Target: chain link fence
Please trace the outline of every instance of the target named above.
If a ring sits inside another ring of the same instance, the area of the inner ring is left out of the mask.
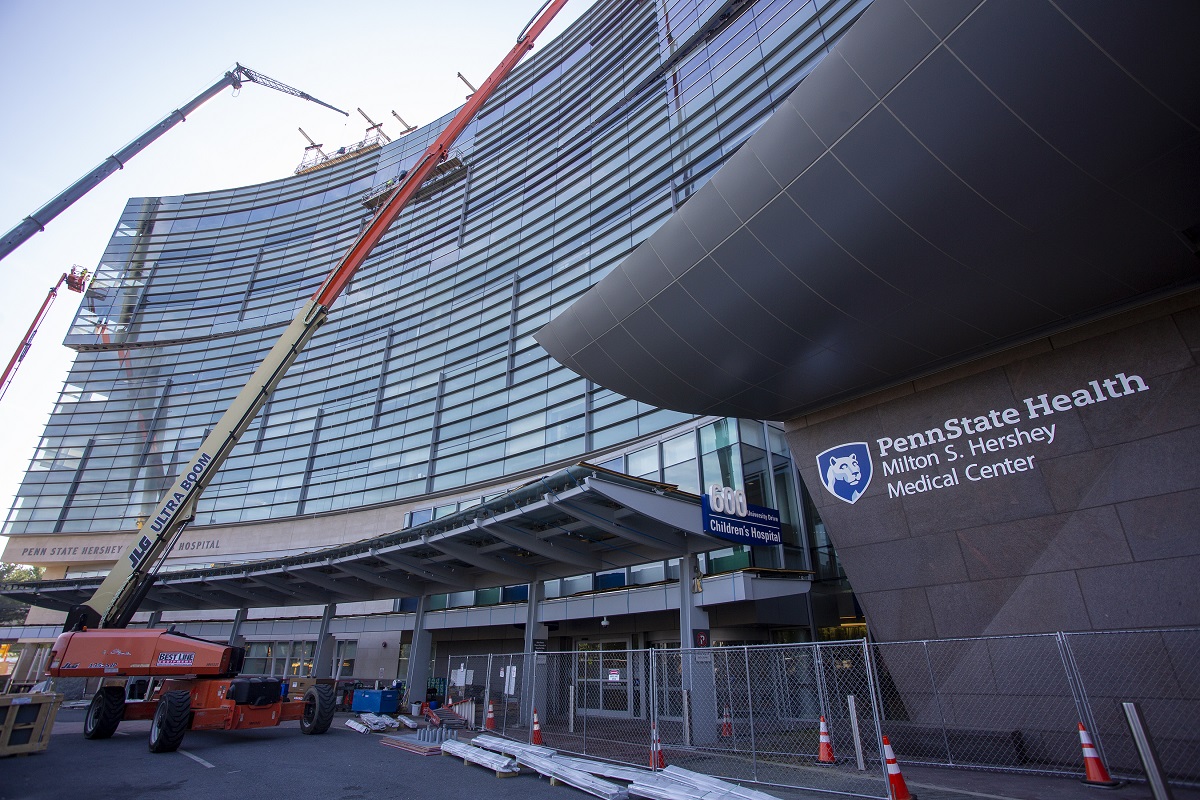
[[[445,667],[450,696],[477,700],[474,728],[486,728],[489,703],[496,733],[532,742],[535,713],[540,740],[548,747],[601,760],[652,767],[651,736],[658,735],[666,763],[729,779],[879,798],[889,797],[881,744],[886,735],[901,763],[1082,776],[1084,767],[1077,725],[1085,724],[1113,778],[1144,778],[1121,703],[1137,702],[1170,782],[1200,786],[1200,691],[1188,669],[1200,661],[1200,629],[1177,629],[1134,632],[1059,634],[887,643],[846,642],[681,649],[625,650],[615,643],[590,643],[573,652],[451,657]]]
[[[1200,629],[1173,629],[1119,632],[1098,632],[874,644],[871,651],[880,689],[881,731],[890,738],[900,762],[1076,775],[1083,770],[1078,724],[1084,724],[1111,776],[1142,780],[1143,772],[1121,704],[1137,702],[1168,779],[1181,784],[1200,784],[1200,693],[1190,669],[1200,658]]]
[[[1141,778],[1142,769],[1121,704],[1137,703],[1168,780],[1200,786],[1200,688],[1193,670],[1200,661],[1200,628],[1062,635],[1076,673],[1098,747],[1111,774],[1127,778]]]
[[[524,711],[523,697],[528,690],[526,680],[532,678],[532,655],[519,653],[463,656],[452,656],[447,659],[444,674],[447,701],[473,700],[473,719],[466,719],[472,729],[484,729],[488,727],[488,713],[492,714],[491,725],[498,731],[518,731],[528,727],[528,712]],[[460,704],[455,707],[461,713],[464,709]]]

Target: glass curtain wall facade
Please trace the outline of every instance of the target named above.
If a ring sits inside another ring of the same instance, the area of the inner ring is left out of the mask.
[[[750,501],[782,509],[785,546],[762,553],[759,566],[806,569],[813,548],[799,480],[779,430],[752,420],[701,420],[636,402],[589,383],[551,360],[531,335],[618,264],[714,174],[818,62],[865,8],[868,0],[741,0],[600,0],[562,35],[532,56],[499,90],[456,144],[452,158],[397,220],[355,277],[325,324],[246,433],[197,506],[194,526],[259,523],[442,496],[484,495],[516,477],[581,460],[603,461],[622,452],[622,469],[699,492],[712,482],[746,488]],[[290,320],[374,213],[371,199],[409,168],[450,116],[385,145],[361,148],[356,156],[266,184],[182,196],[133,199],[123,213],[65,342],[79,352],[3,530],[23,535],[136,530]],[[735,547],[709,556],[710,570],[751,564],[749,554]]]

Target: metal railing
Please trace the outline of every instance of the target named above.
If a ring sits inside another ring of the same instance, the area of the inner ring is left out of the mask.
[[[1200,786],[1200,688],[1189,670],[1200,661],[1200,628],[1102,633],[1053,634],[887,643],[848,642],[679,649],[617,650],[595,645],[583,651],[450,657],[445,673],[450,696],[480,700],[474,726],[483,729],[491,702],[496,733],[530,742],[534,709],[545,746],[608,761],[651,767],[651,728],[657,731],[667,763],[725,778],[878,798],[889,796],[881,743],[887,735],[900,763],[1080,776],[1084,770],[1078,725],[1084,724],[1113,778],[1144,780],[1135,742],[1124,717],[1122,703],[1138,702],[1170,784]],[[819,746],[822,717],[828,732],[833,758]]]
[[[378,134],[368,136],[359,142],[336,149],[337,150],[326,153],[315,147],[307,148],[301,162],[293,172],[297,175],[317,168],[342,162],[365,150],[378,149],[384,143],[384,139]]]

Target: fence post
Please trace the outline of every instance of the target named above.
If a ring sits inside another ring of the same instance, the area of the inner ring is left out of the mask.
[[[647,680],[648,703],[647,712],[647,720],[658,730],[659,706],[658,663],[659,657],[657,649],[646,643],[648,671]],[[684,731],[685,743],[688,742],[688,734],[685,717],[684,724]]]
[[[569,733],[575,733],[575,719],[576,697],[576,688],[573,681],[568,688],[568,695]]]
[[[724,672],[726,680],[726,709],[732,712],[731,708],[734,703],[730,665],[729,656],[729,651],[726,647],[721,650],[724,660]],[[718,714],[722,713],[720,708],[717,708]],[[716,663],[714,654],[714,669]]]
[[[588,712],[587,684],[588,668],[587,662],[588,652],[577,649],[571,652],[572,676],[572,685],[580,686],[580,675],[584,676],[583,690],[584,694],[582,701],[583,711],[579,714],[582,724],[580,751],[587,754],[588,728],[590,716]],[[579,707],[580,699],[577,691],[576,698],[577,708]]]
[[[946,754],[948,765],[954,766],[953,755],[950,747],[946,727],[946,720],[939,690],[929,654],[929,643],[926,639],[922,644],[930,680],[930,687],[938,707],[941,725],[943,742]]]
[[[872,700],[873,711],[876,733],[876,745],[879,756],[881,770],[886,780],[887,776],[887,761],[883,746],[883,738],[881,722],[882,691],[876,678],[874,661],[869,642],[865,637],[862,642],[868,687],[868,693]]]
[[[757,753],[752,684],[749,666],[749,648],[743,645],[743,653],[746,681],[746,695],[751,747],[753,781],[757,781]]]
[[[485,722],[488,711],[491,706],[491,696],[492,664],[492,654],[487,654],[486,669],[484,681],[483,711]],[[495,720],[493,715],[493,724],[495,724]]]
[[[860,771],[865,771],[865,766],[863,750],[858,722],[855,696],[851,694],[846,697],[851,726],[854,745],[856,753],[857,766]]]
[[[1157,753],[1141,718],[1140,710],[1136,702],[1123,702],[1122,707],[1152,793],[1155,800],[1173,800],[1173,795],[1158,760]]]
[[[684,687],[681,691],[682,714],[683,742],[685,747],[691,747],[692,743],[690,711],[690,691]],[[657,728],[657,720],[654,723]]]
[[[813,643],[814,669],[817,686],[819,713],[822,715],[828,714],[828,709],[827,700],[828,692],[825,679],[825,667],[823,649],[824,645]]]
[[[1055,633],[1056,640],[1068,685],[1071,691],[1077,710],[1080,722],[1084,724],[1090,734],[1093,744],[1101,760],[1106,762],[1104,755],[1102,743],[1102,736],[1091,710],[1075,660],[1064,632],[1060,631]]]
[[[528,728],[529,736],[529,743],[532,743],[533,733],[533,721],[537,720],[540,728],[540,719],[537,715],[536,700],[537,672],[537,657],[535,651],[531,651],[523,655],[526,660],[528,679],[522,684],[522,706],[528,705],[530,712]],[[527,689],[529,693],[529,698],[523,697]]]

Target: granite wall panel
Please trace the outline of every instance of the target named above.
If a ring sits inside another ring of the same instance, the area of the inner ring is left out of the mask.
[[[1044,347],[1014,349],[1008,362],[993,357],[973,371],[959,367],[950,381],[925,379],[910,391],[881,394],[876,402],[831,409],[788,423],[788,442],[878,641],[896,641],[927,637],[932,626],[938,637],[1200,625],[1200,424],[1200,293],[1191,293],[1099,320],[1044,341]],[[861,496],[850,503],[825,488],[828,455],[819,468],[816,457],[830,448],[858,445]]]

